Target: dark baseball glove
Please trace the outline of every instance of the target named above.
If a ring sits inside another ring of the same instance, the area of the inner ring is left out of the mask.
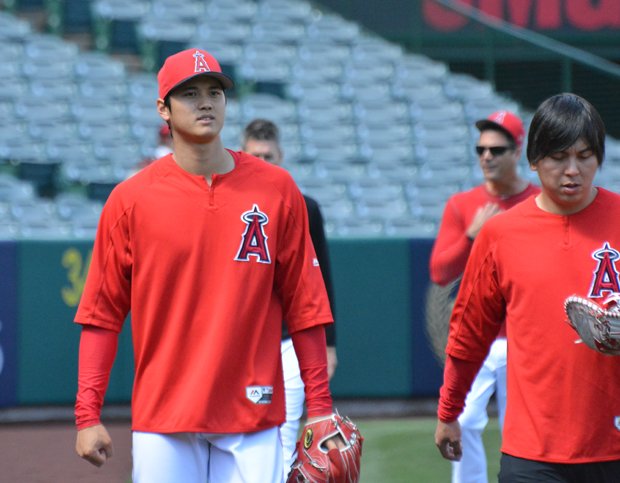
[[[590,300],[574,295],[566,299],[564,303],[565,310],[568,317],[568,322],[580,336],[581,340],[589,347],[599,352],[610,355],[620,355],[620,308],[617,304],[619,296],[613,295],[604,301],[602,306]]]
[[[355,483],[359,481],[363,438],[355,424],[346,417],[341,417],[337,412],[330,416],[305,426],[297,445],[297,455],[287,479],[287,483]],[[327,449],[325,442],[331,438],[341,439],[344,446],[338,449]]]

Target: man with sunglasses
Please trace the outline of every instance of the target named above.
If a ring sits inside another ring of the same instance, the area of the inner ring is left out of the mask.
[[[525,132],[521,119],[513,113],[505,110],[493,113],[487,118],[475,122],[480,134],[476,149],[484,179],[483,183],[469,190],[452,195],[447,202],[436,240],[430,257],[430,279],[436,284],[445,286],[462,276],[475,237],[488,219],[539,192],[539,188],[519,175],[518,166]],[[495,392],[501,428],[503,421],[506,398],[506,337],[503,325],[466,398],[464,410],[459,419],[462,431],[462,458],[452,463],[452,483],[487,483],[487,468],[482,433],[488,421],[487,407],[491,397]]]

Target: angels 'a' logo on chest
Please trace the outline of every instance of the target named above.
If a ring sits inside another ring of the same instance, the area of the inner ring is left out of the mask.
[[[608,242],[605,242],[602,248],[595,251],[591,256],[597,261],[597,265],[594,271],[591,288],[589,296],[592,298],[599,298],[607,296],[612,293],[620,293],[620,279],[616,263],[620,257],[620,253],[615,249],[610,246]]]
[[[250,257],[254,257],[258,263],[271,263],[271,259],[267,242],[268,238],[264,231],[264,227],[269,221],[267,214],[261,212],[257,204],[253,204],[252,210],[244,212],[241,216],[241,220],[246,224],[245,230],[241,236],[242,240],[238,251],[235,260],[247,262],[250,261]]]

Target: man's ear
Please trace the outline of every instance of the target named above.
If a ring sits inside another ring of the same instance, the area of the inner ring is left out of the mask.
[[[163,99],[159,98],[158,98],[156,102],[157,110],[161,118],[167,123],[169,123],[170,117],[170,110]]]

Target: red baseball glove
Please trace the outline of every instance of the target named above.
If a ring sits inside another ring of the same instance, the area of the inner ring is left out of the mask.
[[[287,478],[287,483],[355,483],[359,481],[363,438],[355,424],[346,417],[341,417],[337,412],[330,416],[306,425],[297,444],[297,457]],[[325,444],[331,438],[339,439],[345,445],[341,448],[328,450]]]

